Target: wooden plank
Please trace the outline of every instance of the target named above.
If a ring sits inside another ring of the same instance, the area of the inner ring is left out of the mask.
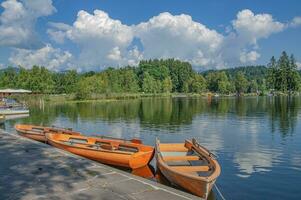
[[[170,168],[177,171],[186,172],[192,172],[205,171],[209,171],[209,166],[170,166]]]
[[[187,151],[182,151],[178,152],[172,151],[162,151],[160,152],[163,157],[168,156],[186,156],[187,155]]]
[[[192,161],[199,160],[201,159],[197,156],[167,156],[163,157],[164,161],[184,161],[188,160],[186,161]]]
[[[184,145],[184,143],[167,143],[163,144],[159,144],[160,149],[161,153],[163,151],[168,152],[166,151],[174,152],[172,151],[183,152],[187,152],[188,150]]]

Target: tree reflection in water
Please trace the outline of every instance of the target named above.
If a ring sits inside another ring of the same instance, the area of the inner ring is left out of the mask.
[[[183,125],[188,125],[192,123],[194,117],[200,115],[217,116],[219,117],[228,116],[240,118],[250,118],[258,116],[267,116],[270,120],[271,129],[273,133],[277,127],[280,129],[283,136],[293,132],[301,105],[301,99],[298,97],[244,97],[240,98],[230,97],[228,98],[214,98],[210,101],[206,98],[150,98],[130,100],[105,102],[91,102],[75,103],[53,104],[43,104],[43,108],[35,105],[30,107],[30,117],[25,119],[21,119],[22,122],[27,123],[46,125],[51,125],[56,122],[59,118],[67,118],[70,122],[75,123],[79,121],[88,121],[92,123],[100,120],[110,122],[123,121],[127,122],[138,121],[141,126],[150,128],[154,127],[171,129],[179,127]]]

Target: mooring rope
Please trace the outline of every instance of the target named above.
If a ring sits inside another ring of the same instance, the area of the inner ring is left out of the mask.
[[[217,191],[222,200],[227,200],[225,198],[219,189],[216,184],[214,184],[215,188]]]

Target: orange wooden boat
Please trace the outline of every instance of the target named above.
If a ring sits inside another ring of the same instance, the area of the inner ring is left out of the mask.
[[[154,153],[154,149],[153,147],[141,144],[141,140],[124,140],[115,138],[101,137],[90,137],[79,135],[54,134],[50,132],[46,134],[47,142],[53,146],[90,159],[106,164],[124,167],[134,169],[139,168],[145,166],[150,162],[152,158]]]
[[[207,149],[198,144],[195,139],[190,140],[186,140],[185,143],[169,143],[162,144],[158,139],[156,142],[156,152],[157,166],[163,175],[173,184],[181,187],[192,193],[205,199],[207,198],[216,180],[221,172],[220,166],[216,160],[214,154],[210,153]]]
[[[15,125],[15,128],[18,133],[23,136],[34,140],[42,142],[46,142],[46,140],[45,133],[48,132],[59,133],[71,135],[80,135],[80,133],[66,129],[53,127],[48,127],[38,126],[23,124],[19,124]]]

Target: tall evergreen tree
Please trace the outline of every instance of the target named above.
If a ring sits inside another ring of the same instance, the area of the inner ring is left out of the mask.
[[[290,74],[290,67],[289,58],[286,52],[284,50],[278,61],[279,71],[279,73],[277,73],[276,78],[278,79],[276,83],[276,88],[281,91],[284,92],[286,92],[288,88],[288,74]]]
[[[277,66],[277,62],[274,56],[272,56],[272,57],[269,64],[268,63],[268,68],[267,79],[268,87],[271,89],[275,89],[276,87]]]
[[[289,92],[299,90],[300,82],[300,75],[297,71],[297,65],[293,53],[290,57],[289,67],[289,71],[287,76],[288,90]]]

